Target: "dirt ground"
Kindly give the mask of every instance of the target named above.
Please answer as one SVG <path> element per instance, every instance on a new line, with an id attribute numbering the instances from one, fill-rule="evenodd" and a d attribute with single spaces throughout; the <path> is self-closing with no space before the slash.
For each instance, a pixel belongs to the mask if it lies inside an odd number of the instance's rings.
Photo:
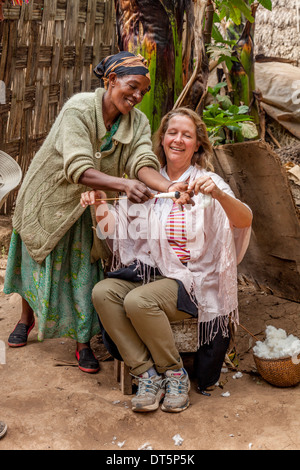
<path id="1" fill-rule="evenodd" d="M 20 316 L 20 299 L 17 294 L 3 295 L 3 284 L 6 262 L 6 247 L 9 236 L 9 224 L 4 223 L 2 218 L 0 237 L 2 252 L 0 256 L 0 348 L 5 346 L 5 363 L 0 366 L 0 420 L 5 421 L 8 426 L 7 434 L 0 441 L 0 450 L 82 450 L 135 451 L 141 448 L 176 451 L 197 450 L 300 450 L 299 410 L 300 402 L 300 385 L 287 388 L 277 388 L 264 381 L 256 372 L 252 351 L 255 340 L 242 328 L 238 328 L 236 339 L 238 366 L 236 370 L 230 368 L 222 373 L 218 384 L 207 397 L 197 393 L 195 381 L 192 376 L 192 356 L 186 355 L 183 359 L 192 379 L 191 406 L 181 414 L 169 414 L 159 410 L 152 413 L 142 414 L 133 413 L 130 408 L 130 396 L 122 394 L 114 377 L 114 362 L 105 358 L 107 352 L 97 336 L 92 342 L 97 356 L 101 361 L 101 371 L 93 376 L 82 372 L 78 369 L 74 356 L 75 341 L 67 339 L 55 339 L 38 342 L 36 328 L 31 333 L 26 347 L 15 349 L 7 348 L 7 338 Z M 288 333 L 300 337 L 300 304 L 276 297 L 258 289 L 242 281 L 239 287 L 240 323 L 259 339 L 264 339 L 265 326 L 272 325 L 285 329 Z M 242 377 L 234 378 L 235 371 L 242 371 Z M 181 447 L 176 440 L 175 435 L 181 436 Z"/>

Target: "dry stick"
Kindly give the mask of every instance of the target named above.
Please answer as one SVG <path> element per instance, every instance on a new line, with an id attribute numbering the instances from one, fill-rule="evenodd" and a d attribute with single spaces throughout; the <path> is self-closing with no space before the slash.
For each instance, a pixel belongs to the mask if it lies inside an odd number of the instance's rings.
<path id="1" fill-rule="evenodd" d="M 249 331 L 242 325 L 239 323 L 239 326 L 243 329 L 257 341 L 259 340 Z"/>

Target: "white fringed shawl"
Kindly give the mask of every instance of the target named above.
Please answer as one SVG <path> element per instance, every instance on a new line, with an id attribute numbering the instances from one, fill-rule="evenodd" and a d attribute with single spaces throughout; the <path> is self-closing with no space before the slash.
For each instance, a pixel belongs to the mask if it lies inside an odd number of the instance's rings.
<path id="1" fill-rule="evenodd" d="M 228 321 L 230 316 L 233 323 L 238 324 L 237 271 L 237 265 L 242 259 L 250 241 L 251 227 L 240 229 L 231 227 L 228 217 L 219 202 L 213 199 L 211 205 L 203 209 L 201 205 L 202 193 L 194 197 L 195 205 L 185 210 L 186 218 L 187 248 L 190 252 L 190 260 L 186 266 L 182 264 L 167 241 L 164 225 L 164 221 L 172 207 L 172 200 L 166 199 L 158 199 L 159 204 L 155 204 L 153 199 L 144 204 L 131 204 L 126 201 L 120 201 L 117 213 L 116 231 L 113 244 L 114 260 L 114 269 L 118 269 L 122 266 L 128 266 L 134 262 L 157 268 L 166 277 L 180 280 L 193 301 L 197 300 L 198 310 L 199 329 L 201 328 L 201 344 L 211 341 L 220 327 L 224 336 L 228 335 Z M 190 182 L 208 173 L 219 188 L 231 196 L 235 197 L 229 186 L 217 174 L 193 167 L 189 170 Z M 147 282 L 147 276 L 144 272 L 145 282 Z"/>

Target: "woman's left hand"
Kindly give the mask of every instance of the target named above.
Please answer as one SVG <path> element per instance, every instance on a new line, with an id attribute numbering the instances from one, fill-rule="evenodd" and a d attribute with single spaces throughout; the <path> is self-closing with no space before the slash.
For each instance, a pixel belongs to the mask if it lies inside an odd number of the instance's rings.
<path id="1" fill-rule="evenodd" d="M 214 182 L 210 176 L 206 175 L 195 180 L 191 183 L 189 185 L 189 189 L 195 190 L 194 191 L 195 195 L 199 194 L 199 192 L 206 195 L 210 195 L 214 198 L 216 199 L 221 196 L 222 192 Z"/>
<path id="2" fill-rule="evenodd" d="M 107 197 L 105 192 L 100 190 L 93 190 L 91 191 L 87 191 L 81 194 L 81 196 L 80 203 L 82 207 L 86 207 L 89 205 L 95 205 L 97 209 L 97 207 L 100 205 L 105 203 L 106 196 Z"/>

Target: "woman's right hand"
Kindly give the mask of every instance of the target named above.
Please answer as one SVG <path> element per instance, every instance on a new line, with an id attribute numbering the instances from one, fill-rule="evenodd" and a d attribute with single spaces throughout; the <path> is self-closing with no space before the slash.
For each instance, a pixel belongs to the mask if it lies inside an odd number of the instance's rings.
<path id="1" fill-rule="evenodd" d="M 141 203 L 145 202 L 151 198 L 152 198 L 152 194 L 151 192 L 145 184 L 138 180 L 124 178 L 124 191 L 125 191 L 128 198 L 132 203 Z"/>
<path id="2" fill-rule="evenodd" d="M 195 203 L 192 198 L 194 195 L 194 191 L 189 189 L 188 188 L 188 183 L 184 182 L 175 182 L 168 187 L 168 192 L 172 191 L 179 191 L 180 193 L 180 198 L 175 201 L 176 204 L 180 206 L 186 205 L 190 205 L 194 206 L 196 204 Z"/>

